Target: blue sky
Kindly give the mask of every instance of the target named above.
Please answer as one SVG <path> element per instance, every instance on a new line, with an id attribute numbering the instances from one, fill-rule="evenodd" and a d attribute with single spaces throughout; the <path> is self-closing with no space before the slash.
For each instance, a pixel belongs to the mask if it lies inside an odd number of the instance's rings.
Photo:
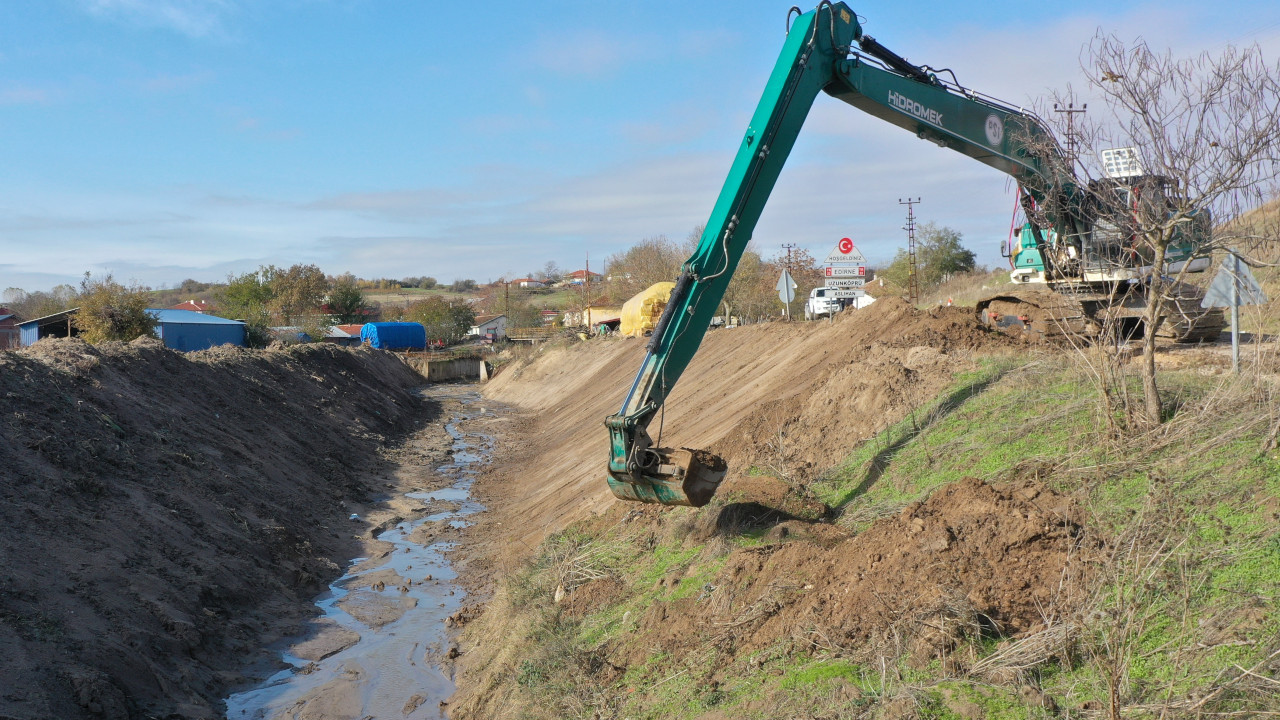
<path id="1" fill-rule="evenodd" d="M 576 269 L 590 252 L 593 268 L 637 240 L 662 233 L 679 240 L 707 216 L 783 39 L 787 2 L 444 3 L 421 0 L 0 0 L 0 288 L 44 289 L 91 271 L 160 287 L 190 278 L 211 281 L 267 263 L 315 262 L 327 272 L 366 276 L 494 279 L 538 270 L 549 260 Z M 903 241 L 901 197 L 921 195 L 920 218 L 957 228 L 984 263 L 995 264 L 1010 221 L 1013 191 L 1002 175 L 821 95 L 754 236 L 765 255 L 792 241 L 822 257 L 841 235 L 853 237 L 872 261 L 889 258 Z M 1280 50 L 1280 3 L 1018 3 L 855 3 L 867 33 L 914 61 L 953 68 L 965 84 L 1017 104 L 1033 105 L 1053 91 L 1081 85 L 1080 50 L 1098 28 L 1183 54 L 1257 41 L 1273 61 Z"/>

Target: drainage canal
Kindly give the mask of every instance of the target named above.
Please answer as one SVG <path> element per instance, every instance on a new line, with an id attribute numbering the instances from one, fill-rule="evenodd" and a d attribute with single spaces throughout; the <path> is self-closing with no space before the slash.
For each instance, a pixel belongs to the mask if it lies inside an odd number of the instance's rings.
<path id="1" fill-rule="evenodd" d="M 290 666 L 253 688 L 227 698 L 227 720 L 306 720 L 339 717 L 433 720 L 447 717 L 444 702 L 454 690 L 451 674 L 439 663 L 450 644 L 445 620 L 460 608 L 464 596 L 447 556 L 453 542 L 414 541 L 414 531 L 427 524 L 466 527 L 466 517 L 483 508 L 470 498 L 470 489 L 480 465 L 486 461 L 492 449 L 491 437 L 461 432 L 461 423 L 494 414 L 481 405 L 479 394 L 464 387 L 435 386 L 431 395 L 445 394 L 461 401 L 461 406 L 445 427 L 452 438 L 452 460 L 437 470 L 452 483 L 440 490 L 406 493 L 406 497 L 444 510 L 403 522 L 377 536 L 393 548 L 384 562 L 374 564 L 361 557 L 353 560 L 348 573 L 336 581 L 315 601 L 322 612 L 311 639 L 291 645 L 282 658 Z"/>

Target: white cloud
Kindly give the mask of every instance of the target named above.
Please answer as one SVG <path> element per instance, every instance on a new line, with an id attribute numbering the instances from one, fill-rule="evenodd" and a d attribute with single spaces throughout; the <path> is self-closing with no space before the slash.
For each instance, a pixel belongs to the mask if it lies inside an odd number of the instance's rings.
<path id="1" fill-rule="evenodd" d="M 178 74 L 160 73 L 149 77 L 141 81 L 138 85 L 144 91 L 154 93 L 165 93 L 186 91 L 209 82 L 215 76 L 210 72 L 193 72 L 195 73 Z"/>
<path id="2" fill-rule="evenodd" d="M 39 88 L 22 85 L 15 85 L 0 91 L 0 106 L 13 105 L 44 105 L 56 99 L 60 93 L 55 90 L 44 88 Z"/>
<path id="3" fill-rule="evenodd" d="M 224 18 L 236 8 L 233 0 L 82 0 L 83 7 L 93 15 L 148 28 L 160 28 L 174 31 L 192 38 L 216 37 L 225 33 Z"/>
<path id="4" fill-rule="evenodd" d="M 632 59 L 643 48 L 636 41 L 604 30 L 580 29 L 554 34 L 543 34 L 536 39 L 528 52 L 528 57 L 537 65 L 546 70 L 563 75 L 592 77 L 608 75 L 623 64 L 624 60 Z"/>

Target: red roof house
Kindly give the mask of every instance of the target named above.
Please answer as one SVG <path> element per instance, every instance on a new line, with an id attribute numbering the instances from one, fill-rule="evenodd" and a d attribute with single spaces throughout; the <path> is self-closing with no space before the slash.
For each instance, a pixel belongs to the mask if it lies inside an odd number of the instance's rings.
<path id="1" fill-rule="evenodd" d="M 9 349 L 17 349 L 20 345 L 20 332 L 18 326 L 20 319 L 17 315 L 12 313 L 8 308 L 0 306 L 0 350 Z"/>
<path id="2" fill-rule="evenodd" d="M 212 305 L 204 300 L 192 299 L 168 308 L 172 310 L 184 310 L 202 313 L 210 312 Z"/>
<path id="3" fill-rule="evenodd" d="M 599 282 L 603 280 L 603 275 L 585 270 L 576 270 L 563 276 L 564 280 L 573 285 L 582 284 L 586 282 L 589 276 L 591 282 Z"/>

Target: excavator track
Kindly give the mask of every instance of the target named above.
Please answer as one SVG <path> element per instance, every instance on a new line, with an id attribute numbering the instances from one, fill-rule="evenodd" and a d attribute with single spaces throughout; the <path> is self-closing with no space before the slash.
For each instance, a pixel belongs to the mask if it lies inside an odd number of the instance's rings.
<path id="1" fill-rule="evenodd" d="M 1030 288 L 1026 290 L 998 294 L 979 300 L 977 307 L 979 320 L 990 327 L 1007 333 L 1031 338 L 1038 341 L 1051 340 L 1065 340 L 1071 337 L 1081 337 L 1091 340 L 1099 334 L 1101 328 L 1082 303 L 1070 296 L 1045 289 Z"/>
<path id="2" fill-rule="evenodd" d="M 1157 332 L 1159 336 L 1170 338 L 1178 342 L 1200 342 L 1217 340 L 1228 324 L 1221 308 L 1204 309 L 1199 306 L 1204 296 L 1202 289 L 1183 283 L 1173 289 L 1166 301 L 1167 307 L 1165 320 L 1161 324 Z"/>
<path id="3" fill-rule="evenodd" d="M 1036 287 L 997 294 L 978 300 L 977 309 L 979 320 L 992 328 L 1038 341 L 1068 341 L 1075 339 L 1092 342 L 1106 331 L 1127 338 L 1140 337 L 1145 299 L 1137 292 L 1117 297 L 1095 292 L 1056 292 L 1047 288 Z M 1221 309 L 1204 309 L 1199 306 L 1204 293 L 1195 286 L 1181 283 L 1172 288 L 1166 301 L 1166 317 L 1157 330 L 1157 336 L 1184 343 L 1216 340 L 1226 326 Z"/>

